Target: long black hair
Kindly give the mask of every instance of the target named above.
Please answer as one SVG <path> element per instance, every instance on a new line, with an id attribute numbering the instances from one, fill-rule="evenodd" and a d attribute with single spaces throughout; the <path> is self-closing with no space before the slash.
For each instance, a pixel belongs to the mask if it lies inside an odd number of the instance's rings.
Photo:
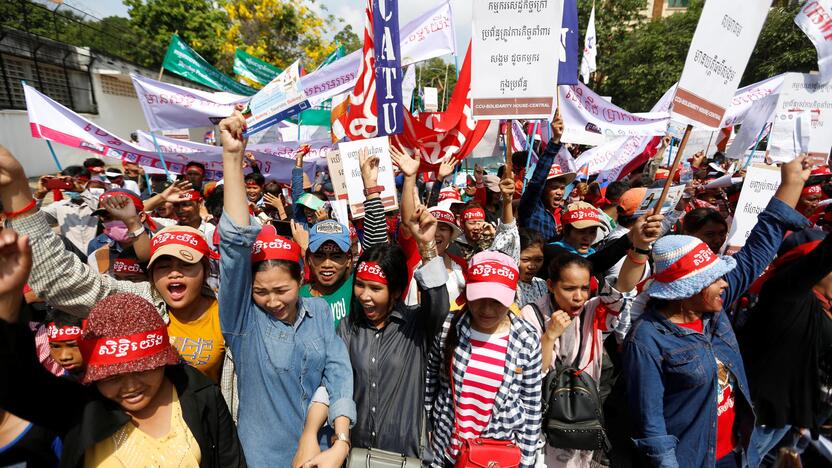
<path id="1" fill-rule="evenodd" d="M 390 300 L 394 304 L 401 301 L 408 284 L 408 269 L 405 254 L 399 246 L 383 243 L 371 247 L 363 252 L 356 263 L 356 267 L 365 261 L 377 263 L 386 277 Z M 358 300 L 353 293 L 349 317 L 349 323 L 351 327 L 355 326 L 366 318 Z"/>

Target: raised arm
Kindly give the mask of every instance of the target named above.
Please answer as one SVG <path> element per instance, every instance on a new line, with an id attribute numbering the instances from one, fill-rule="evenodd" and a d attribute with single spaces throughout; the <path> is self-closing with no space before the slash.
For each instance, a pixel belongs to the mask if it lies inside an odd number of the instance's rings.
<path id="1" fill-rule="evenodd" d="M 617 290 L 625 293 L 633 290 L 643 277 L 648 258 L 647 254 L 639 253 L 635 249 L 646 251 L 650 249 L 652 245 L 662 233 L 662 224 L 665 216 L 658 214 L 652 214 L 652 211 L 637 219 L 629 232 L 633 245 L 634 249 L 627 252 L 624 262 L 618 276 L 615 286 Z"/>
<path id="2" fill-rule="evenodd" d="M 560 139 L 563 132 L 564 126 L 563 121 L 558 111 L 551 125 L 552 137 L 543 154 L 538 161 L 532 176 L 525 188 L 520 200 L 518 208 L 518 216 L 520 225 L 525 227 L 525 222 L 530 218 L 537 203 L 541 199 L 546 182 L 547 177 L 555 158 L 561 147 Z"/>
<path id="3" fill-rule="evenodd" d="M 150 282 L 134 283 L 126 281 L 118 281 L 108 276 L 99 274 L 66 250 L 63 243 L 46 222 L 46 217 L 30 202 L 33 200 L 26 176 L 21 165 L 4 147 L 0 147 L 0 199 L 6 212 L 15 214 L 9 218 L 9 226 L 20 234 L 29 236 L 32 252 L 33 268 L 28 283 L 34 292 L 52 306 L 65 312 L 85 318 L 91 306 L 105 297 L 115 292 L 129 292 L 140 296 L 155 304 L 159 302 L 154 298 Z"/>
<path id="4" fill-rule="evenodd" d="M 307 229 L 312 228 L 308 224 L 303 207 L 298 201 L 300 197 L 304 192 L 303 187 L 303 164 L 304 156 L 308 153 L 310 149 L 309 145 L 301 145 L 295 153 L 296 162 L 292 170 L 291 187 L 292 193 L 293 219 Z"/>
<path id="5" fill-rule="evenodd" d="M 806 156 L 801 156 L 781 167 L 781 184 L 765 210 L 761 213 L 744 246 L 732 256 L 737 261 L 737 267 L 724 276 L 729 286 L 724 293 L 724 304 L 731 304 L 737 300 L 774 259 L 787 230 L 797 230 L 810 226 L 809 220 L 794 210 L 803 187 L 811 172 L 811 166 Z"/>
<path id="6" fill-rule="evenodd" d="M 365 194 L 364 207 L 365 211 L 364 218 L 364 236 L 362 240 L 362 246 L 365 250 L 374 245 L 386 243 L 388 242 L 387 226 L 385 217 L 383 204 L 380 197 L 380 193 L 374 190 L 374 193 Z M 371 156 L 367 154 L 366 150 L 362 150 L 359 156 L 360 170 L 365 190 L 372 189 L 378 186 L 377 179 L 378 179 L 379 161 L 378 156 Z"/>

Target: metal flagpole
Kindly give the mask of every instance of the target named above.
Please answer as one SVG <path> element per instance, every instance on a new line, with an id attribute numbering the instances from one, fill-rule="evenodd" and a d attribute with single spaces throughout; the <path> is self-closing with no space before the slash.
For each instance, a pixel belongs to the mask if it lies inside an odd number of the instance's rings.
<path id="1" fill-rule="evenodd" d="M 52 157 L 59 171 L 63 171 L 62 167 L 53 148 L 50 141 L 46 139 L 46 142 L 50 151 Z"/>
<path id="2" fill-rule="evenodd" d="M 162 152 L 161 151 L 156 137 L 155 132 L 151 131 L 150 133 L 157 153 L 159 156 L 166 174 L 166 179 L 170 181 L 172 179 Z"/>
<path id="3" fill-rule="evenodd" d="M 744 165 L 743 166 L 742 170 L 746 170 L 757 150 L 759 144 L 765 131 L 768 124 L 765 124 L 758 135 L 756 142 L 753 148 L 751 153 L 748 157 Z"/>

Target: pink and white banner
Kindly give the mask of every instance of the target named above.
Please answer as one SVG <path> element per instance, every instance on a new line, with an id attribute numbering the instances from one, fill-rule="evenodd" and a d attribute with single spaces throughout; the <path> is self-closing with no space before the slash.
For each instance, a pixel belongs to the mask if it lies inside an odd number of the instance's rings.
<path id="1" fill-rule="evenodd" d="M 625 136 L 656 136 L 665 134 L 669 121 L 667 112 L 657 113 L 637 114 L 631 113 L 613 104 L 600 96 L 582 83 L 572 85 L 559 85 L 560 99 L 560 110 L 564 123 L 565 128 L 562 141 L 570 143 L 594 145 L 602 145 L 607 139 Z"/>
<path id="2" fill-rule="evenodd" d="M 98 155 L 121 161 L 128 161 L 148 168 L 165 169 L 158 152 L 152 149 L 147 149 L 134 145 L 75 113 L 28 85 L 23 85 L 32 136 L 49 140 Z M 206 178 L 217 180 L 222 178 L 222 165 L 221 148 L 178 140 L 173 140 L 157 136 L 157 140 L 165 141 L 167 151 L 162 152 L 169 172 L 176 174 L 183 173 L 185 164 L 190 161 L 199 161 L 206 165 Z M 298 143 L 263 145 L 269 148 L 252 148 L 263 164 L 263 176 L 283 182 L 290 182 L 294 160 L 292 156 Z M 325 146 L 318 142 L 313 148 L 316 153 L 304 169 L 310 176 L 314 176 L 316 163 L 323 149 L 332 148 L 331 142 Z"/>
<path id="3" fill-rule="evenodd" d="M 130 75 L 150 131 L 188 128 L 211 127 L 233 112 L 235 104 L 248 102 L 249 97 L 225 92 L 210 92 L 159 81 L 139 75 Z"/>
<path id="4" fill-rule="evenodd" d="M 832 1 L 828 0 L 811 0 L 806 2 L 795 17 L 794 21 L 813 43 L 817 51 L 818 57 L 818 67 L 821 77 L 820 81 L 825 84 L 832 76 L 832 31 Z"/>

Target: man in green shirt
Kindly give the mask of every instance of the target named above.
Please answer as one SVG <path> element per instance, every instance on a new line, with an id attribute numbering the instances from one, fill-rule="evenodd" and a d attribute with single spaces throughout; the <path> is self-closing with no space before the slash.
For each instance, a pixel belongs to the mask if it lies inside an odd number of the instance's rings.
<path id="1" fill-rule="evenodd" d="M 348 228 L 334 220 L 327 220 L 316 223 L 311 229 L 309 235 L 309 244 L 306 254 L 306 260 L 312 272 L 310 284 L 304 285 L 300 291 L 301 297 L 321 297 L 328 302 L 332 311 L 335 328 L 349 314 L 352 295 L 352 257 L 350 252 L 351 242 Z"/>

